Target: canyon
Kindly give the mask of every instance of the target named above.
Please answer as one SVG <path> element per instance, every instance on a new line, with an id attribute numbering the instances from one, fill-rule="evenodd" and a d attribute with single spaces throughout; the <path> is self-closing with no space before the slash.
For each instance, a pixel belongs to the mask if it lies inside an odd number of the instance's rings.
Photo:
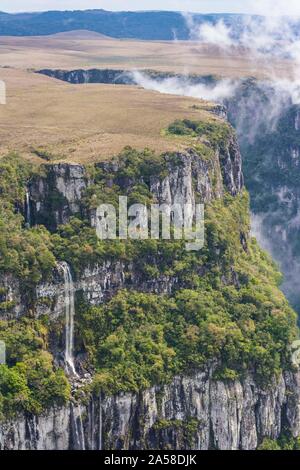
<path id="1" fill-rule="evenodd" d="M 247 189 L 251 195 L 252 229 L 262 247 L 268 251 L 279 264 L 284 276 L 282 288 L 293 306 L 298 312 L 300 294 L 297 281 L 300 267 L 300 255 L 297 244 L 299 225 L 299 198 L 297 169 L 299 165 L 300 146 L 299 121 L 300 109 L 298 104 L 294 102 L 288 89 L 281 88 L 274 82 L 249 78 L 232 80 L 231 84 L 216 76 L 183 75 L 170 72 L 145 71 L 135 72 L 124 70 L 95 69 L 87 70 L 59 70 L 43 69 L 37 72 L 72 84 L 95 83 L 111 83 L 122 85 L 138 85 L 166 93 L 183 94 L 200 98 L 201 90 L 205 95 L 212 94 L 219 84 L 225 83 L 228 88 L 227 96 L 215 98 L 223 104 L 216 108 L 216 113 L 223 117 L 227 117 L 236 130 L 243 157 L 243 166 Z M 203 90 L 197 87 L 203 85 Z"/>
<path id="2" fill-rule="evenodd" d="M 287 17 L 269 18 L 228 14 L 208 15 L 173 12 L 114 12 L 92 10 L 14 14 L 0 13 L 1 58 L 0 78 L 7 95 L 0 109 L 0 451 L 31 450 L 117 451 L 121 450 L 300 450 L 300 351 L 299 346 L 300 276 L 300 174 L 300 114 L 298 74 L 298 20 Z M 196 225 L 195 207 L 204 207 L 204 243 L 190 251 L 186 240 L 176 236 L 174 205 L 189 207 L 189 228 Z M 136 239 L 121 236 L 119 200 L 125 196 L 128 206 L 151 215 L 150 206 L 162 207 L 154 238 L 150 216 L 148 227 L 136 223 Z M 115 208 L 116 239 L 101 239 L 98 228 L 108 214 L 98 210 L 105 204 Z M 167 240 L 160 225 L 166 212 L 173 226 Z M 129 233 L 132 213 L 122 235 Z"/>

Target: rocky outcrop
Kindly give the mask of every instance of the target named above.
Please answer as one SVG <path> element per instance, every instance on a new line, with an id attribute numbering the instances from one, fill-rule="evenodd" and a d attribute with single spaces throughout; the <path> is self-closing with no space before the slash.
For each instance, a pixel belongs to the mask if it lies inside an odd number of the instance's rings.
<path id="1" fill-rule="evenodd" d="M 166 204 L 170 205 L 177 204 L 183 205 L 188 204 L 194 208 L 196 202 L 196 198 L 203 203 L 209 202 L 213 199 L 222 197 L 224 190 L 219 159 L 215 158 L 210 160 L 199 159 L 199 155 L 195 152 L 191 150 L 190 151 L 173 156 L 172 160 L 166 156 L 168 171 L 167 176 L 163 179 L 158 176 L 151 177 L 150 182 L 150 189 L 156 201 L 160 204 Z M 178 160 L 176 163 L 176 156 Z"/>
<path id="2" fill-rule="evenodd" d="M 29 188 L 29 199 L 31 211 L 31 220 L 33 225 L 38 224 L 42 224 L 51 230 L 55 230 L 58 225 L 67 223 L 71 215 L 81 214 L 81 199 L 83 191 L 86 189 L 89 183 L 84 166 L 77 164 L 71 164 L 59 163 L 52 165 L 46 165 L 44 168 L 45 175 L 37 176 L 31 181 Z"/>
<path id="3" fill-rule="evenodd" d="M 223 382 L 212 380 L 212 369 L 192 376 L 175 377 L 171 385 L 157 386 L 137 394 L 125 393 L 114 396 L 95 396 L 85 405 L 71 404 L 67 407 L 52 409 L 42 416 L 20 416 L 18 420 L 0 424 L 0 449 L 91 449 L 181 449 L 255 450 L 265 436 L 276 440 L 287 427 L 295 438 L 300 435 L 300 372 L 286 372 L 266 390 L 260 388 L 250 376 L 244 380 Z"/>
<path id="4" fill-rule="evenodd" d="M 228 142 L 224 142 L 224 145 L 216 150 L 214 157 L 210 158 L 204 158 L 192 149 L 169 155 L 165 153 L 164 157 L 167 175 L 163 177 L 154 175 L 150 177 L 149 188 L 156 202 L 169 205 L 178 204 L 182 205 L 188 204 L 194 207 L 196 202 L 208 203 L 217 198 L 221 198 L 226 191 L 233 196 L 237 195 L 242 189 L 244 184 L 242 169 L 242 162 L 238 144 L 233 133 Z M 109 174 L 116 174 L 121 167 L 114 162 L 110 163 L 103 162 L 96 165 Z M 117 179 L 118 186 L 124 190 L 124 195 L 130 186 L 134 186 L 137 182 L 128 178 Z"/>
<path id="5" fill-rule="evenodd" d="M 102 69 L 77 69 L 73 70 L 53 69 L 43 69 L 35 71 L 37 73 L 73 84 L 100 83 L 106 84 L 129 85 L 137 85 L 139 84 L 134 73 L 130 70 Z M 171 78 L 179 78 L 183 81 L 186 81 L 187 84 L 196 85 L 200 83 L 207 85 L 211 85 L 216 82 L 216 78 L 211 75 L 204 76 L 194 75 L 185 75 L 168 72 L 161 72 L 148 69 L 150 70 L 141 70 L 136 73 L 141 73 L 148 78 L 159 82 Z"/>
<path id="6" fill-rule="evenodd" d="M 44 75 L 49 77 L 64 81 L 73 84 L 100 83 L 108 84 L 129 85 L 135 84 L 134 80 L 130 73 L 123 70 L 101 69 L 91 69 L 87 70 L 81 69 L 69 71 L 65 70 L 61 70 L 44 69 L 37 72 Z"/>
<path id="7" fill-rule="evenodd" d="M 24 308 L 25 306 L 23 302 L 24 296 L 20 281 L 10 274 L 0 275 L 0 319 L 7 318 L 17 318 L 23 314 L 24 314 Z"/>
<path id="8" fill-rule="evenodd" d="M 219 157 L 223 179 L 224 184 L 230 194 L 234 196 L 238 194 L 243 186 L 244 182 L 243 175 L 241 169 L 241 158 L 238 144 L 236 138 L 233 136 L 231 136 L 228 142 L 225 146 L 220 149 Z"/>

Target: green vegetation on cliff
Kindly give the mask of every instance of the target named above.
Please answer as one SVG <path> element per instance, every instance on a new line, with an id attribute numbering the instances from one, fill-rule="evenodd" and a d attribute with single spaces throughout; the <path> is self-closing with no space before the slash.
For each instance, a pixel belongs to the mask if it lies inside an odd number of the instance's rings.
<path id="1" fill-rule="evenodd" d="M 295 450 L 299 451 L 300 449 L 300 438 L 295 438 L 290 435 L 290 433 L 286 433 L 281 435 L 278 440 L 274 440 L 269 438 L 265 438 L 258 448 L 258 450 L 267 451 L 276 451 L 280 450 L 289 451 Z"/>
<path id="2" fill-rule="evenodd" d="M 41 320 L 34 320 L 24 317 L 23 319 L 7 321 L 0 320 L 0 339 L 6 343 L 7 365 L 0 365 L 0 418 L 4 416 L 9 417 L 24 410 L 36 414 L 41 413 L 45 408 L 66 403 L 70 396 L 70 387 L 62 369 L 53 370 L 53 357 L 48 351 L 48 323 Z"/>
<path id="3" fill-rule="evenodd" d="M 12 274 L 21 279 L 24 290 L 33 287 L 41 280 L 50 275 L 55 263 L 55 259 L 51 251 L 50 237 L 48 231 L 43 227 L 38 227 L 28 230 L 24 230 L 24 219 L 20 212 L 24 205 L 26 184 L 34 170 L 29 166 L 13 155 L 9 157 L 1 160 L 0 173 L 0 273 Z"/>
<path id="4" fill-rule="evenodd" d="M 21 291 L 28 300 L 29 306 L 33 307 L 34 295 L 36 284 L 51 275 L 52 270 L 55 265 L 55 258 L 51 250 L 50 234 L 43 226 L 24 230 L 24 218 L 19 211 L 23 207 L 25 196 L 25 186 L 32 172 L 32 168 L 14 156 L 1 160 L 0 171 L 0 277 L 4 282 L 4 286 L 0 290 L 0 340 L 5 342 L 7 353 L 7 365 L 0 365 L 0 419 L 3 415 L 7 417 L 24 410 L 36 413 L 42 413 L 43 409 L 57 403 L 65 403 L 70 395 L 70 388 L 67 380 L 62 370 L 53 368 L 53 357 L 48 351 L 48 328 L 45 322 L 26 317 L 8 321 L 1 320 L 2 314 L 9 313 L 15 303 L 7 298 L 9 284 L 11 280 L 10 275 L 20 282 Z M 28 316 L 32 317 L 32 311 L 28 308 Z"/>
<path id="5" fill-rule="evenodd" d="M 216 377 L 223 379 L 241 378 L 251 370 L 263 385 L 267 385 L 271 378 L 289 365 L 288 346 L 297 335 L 295 314 L 278 288 L 280 274 L 267 255 L 261 251 L 253 239 L 248 241 L 246 250 L 241 246 L 240 235 L 248 229 L 248 198 L 244 195 L 235 198 L 227 197 L 224 202 L 218 201 L 212 204 L 207 211 L 206 232 L 206 247 L 197 254 L 187 254 L 183 249 L 179 258 L 173 261 L 177 265 L 181 262 L 185 272 L 186 288 L 178 290 L 174 296 L 163 296 L 132 291 L 121 291 L 109 302 L 103 306 L 90 308 L 83 303 L 79 306 L 77 319 L 82 341 L 91 361 L 98 371 L 94 385 L 110 393 L 119 390 L 137 390 L 155 383 L 168 381 L 176 374 L 186 371 L 192 371 L 216 362 Z M 203 271 L 202 277 L 196 274 L 201 267 Z M 155 267 L 158 275 L 161 267 L 158 263 Z"/>
<path id="6" fill-rule="evenodd" d="M 182 120 L 178 120 L 173 123 L 168 127 L 167 132 L 172 135 L 198 137 L 206 138 L 207 140 L 208 146 L 213 145 L 222 145 L 228 138 L 231 135 L 232 129 L 230 129 L 230 125 L 225 122 L 220 123 L 216 118 L 214 120 L 213 118 L 209 121 L 204 122 L 202 121 L 194 121 L 187 119 Z"/>
<path id="7" fill-rule="evenodd" d="M 51 318 L 35 319 L 35 288 L 38 282 L 48 279 L 57 260 L 69 262 L 75 276 L 79 279 L 85 267 L 93 267 L 96 263 L 123 261 L 126 280 L 133 271 L 142 288 L 128 286 L 102 305 L 91 307 L 81 293 L 77 292 L 75 350 L 80 354 L 83 367 L 96 372 L 92 388 L 110 393 L 128 390 L 136 391 L 154 384 L 170 381 L 175 374 L 186 373 L 214 364 L 216 377 L 225 381 L 242 377 L 251 371 L 264 386 L 284 368 L 289 368 L 289 344 L 297 337 L 296 316 L 278 287 L 281 277 L 275 265 L 249 236 L 249 203 L 247 194 L 243 192 L 234 197 L 227 193 L 206 205 L 205 222 L 205 247 L 197 252 L 185 251 L 184 240 L 100 241 L 90 223 L 88 215 L 100 202 L 117 202 L 122 187 L 128 187 L 129 203 L 138 202 L 149 204 L 154 199 L 150 191 L 151 176 L 165 177 L 170 162 L 174 167 L 180 163 L 178 154 L 157 156 L 147 149 L 141 153 L 127 147 L 122 154 L 117 171 L 97 166 L 88 168 L 94 183 L 83 194 L 83 216 L 72 217 L 68 223 L 51 233 L 44 226 L 27 229 L 21 211 L 24 205 L 25 187 L 34 170 L 21 163 L 15 156 L 0 162 L 1 193 L 0 198 L 0 278 L 10 275 L 21 281 L 28 298 L 28 313 L 21 319 L 0 321 L 0 339 L 7 343 L 7 365 L 0 366 L 0 402 L 5 416 L 23 410 L 37 413 L 54 403 L 63 403 L 68 399 L 70 392 L 68 381 L 50 353 L 50 339 L 61 346 L 61 330 Z M 230 136 L 230 126 L 187 122 L 183 124 L 191 134 L 211 140 L 212 148 L 204 144 L 210 151 L 203 155 L 201 145 L 198 150 L 200 158 L 207 162 L 207 158 L 216 158 L 212 149 Z M 163 282 L 175 285 L 171 294 L 160 295 L 148 292 L 143 286 Z M 9 313 L 5 288 L 0 293 L 2 312 Z"/>

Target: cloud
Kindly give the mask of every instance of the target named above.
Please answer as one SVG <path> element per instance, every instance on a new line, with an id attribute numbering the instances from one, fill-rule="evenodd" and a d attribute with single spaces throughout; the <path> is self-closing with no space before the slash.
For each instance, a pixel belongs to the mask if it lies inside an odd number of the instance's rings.
<path id="1" fill-rule="evenodd" d="M 294 104 L 300 104 L 300 16 L 300 1 L 292 1 L 288 4 L 280 0 L 274 1 L 262 0 L 257 8 L 257 12 L 264 16 L 246 16 L 241 19 L 233 17 L 225 24 L 224 20 L 213 22 L 200 23 L 195 15 L 182 13 L 190 32 L 190 38 L 201 43 L 208 43 L 218 47 L 224 55 L 230 57 L 234 48 L 244 49 L 245 53 L 250 61 L 255 65 L 257 59 L 264 59 L 267 66 L 270 80 L 274 82 L 279 94 L 288 93 Z M 272 65 L 274 59 L 291 59 L 295 66 L 290 80 L 284 80 L 280 77 L 276 76 L 275 69 Z M 294 16 L 286 16 L 292 12 Z"/>
<path id="2" fill-rule="evenodd" d="M 234 46 L 243 47 L 250 50 L 253 53 L 271 53 L 279 56 L 292 58 L 300 61 L 300 37 L 298 32 L 300 21 L 300 4 L 299 0 L 295 2 L 291 1 L 288 9 L 285 3 L 280 0 L 261 0 L 256 10 L 261 16 L 246 15 L 241 18 L 231 17 L 230 24 L 225 24 L 223 19 L 216 22 L 199 23 L 198 17 L 190 13 L 182 13 L 190 32 L 190 38 L 202 42 L 206 42 L 224 49 Z"/>
<path id="3" fill-rule="evenodd" d="M 183 13 L 186 22 L 190 32 L 190 37 L 191 39 L 215 45 L 224 48 L 232 46 L 234 43 L 231 37 L 231 29 L 225 25 L 223 20 L 218 21 L 216 24 L 208 23 L 197 24 L 194 20 L 194 15 L 189 13 Z"/>
<path id="4" fill-rule="evenodd" d="M 223 102 L 227 98 L 231 97 L 234 93 L 240 81 L 236 80 L 224 79 L 210 85 L 203 83 L 196 84 L 191 82 L 187 76 L 187 78 L 179 77 L 173 77 L 160 80 L 154 79 L 141 72 L 136 71 L 131 73 L 135 83 L 146 89 L 157 91 L 161 93 L 178 95 L 197 98 L 209 101 Z"/>
<path id="5" fill-rule="evenodd" d="M 230 35 L 232 30 L 225 25 L 223 20 L 221 20 L 215 24 L 217 25 L 206 24 L 200 25 L 198 31 L 198 36 L 203 42 L 207 42 L 214 45 L 221 45 L 224 47 L 228 47 L 234 44 L 232 39 Z"/>

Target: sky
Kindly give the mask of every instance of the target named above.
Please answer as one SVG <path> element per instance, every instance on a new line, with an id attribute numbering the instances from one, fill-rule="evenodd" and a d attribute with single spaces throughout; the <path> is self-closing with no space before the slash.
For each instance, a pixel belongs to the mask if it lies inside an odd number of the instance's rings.
<path id="1" fill-rule="evenodd" d="M 0 0 L 0 11 L 12 12 L 29 11 L 63 10 L 86 9 L 102 9 L 119 11 L 124 10 L 162 10 L 187 11 L 205 13 L 243 13 L 268 15 L 271 13 L 277 15 L 300 15 L 300 0 L 190 0 Z"/>

